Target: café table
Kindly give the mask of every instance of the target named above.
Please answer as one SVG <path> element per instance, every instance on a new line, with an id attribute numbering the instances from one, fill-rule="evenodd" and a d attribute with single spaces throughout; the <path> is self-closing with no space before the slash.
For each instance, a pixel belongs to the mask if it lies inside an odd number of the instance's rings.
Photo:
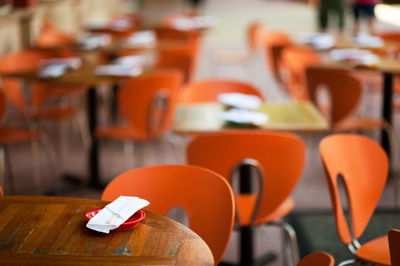
<path id="1" fill-rule="evenodd" d="M 306 102 L 267 103 L 261 106 L 257 111 L 264 113 L 268 115 L 268 121 L 265 123 L 256 127 L 254 126 L 227 123 L 220 119 L 219 115 L 226 107 L 222 104 L 217 102 L 188 104 L 184 104 L 177 107 L 173 128 L 174 132 L 180 134 L 190 134 L 209 133 L 235 129 L 245 129 L 286 131 L 302 133 L 311 133 L 326 132 L 330 129 L 328 124 L 322 115 L 312 103 Z"/>
<path id="2" fill-rule="evenodd" d="M 214 265 L 213 256 L 207 244 L 195 233 L 187 227 L 164 216 L 145 210 L 146 218 L 134 227 L 126 231 L 112 232 L 108 234 L 100 233 L 86 228 L 85 212 L 91 209 L 105 206 L 107 202 L 89 199 L 35 196 L 6 196 L 0 198 L 0 265 L 119 265 Z"/>

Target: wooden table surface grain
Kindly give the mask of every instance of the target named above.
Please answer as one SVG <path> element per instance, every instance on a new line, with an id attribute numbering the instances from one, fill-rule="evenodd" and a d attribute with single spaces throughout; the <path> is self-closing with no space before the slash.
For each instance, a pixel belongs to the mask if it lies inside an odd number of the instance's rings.
<path id="1" fill-rule="evenodd" d="M 204 241 L 196 234 L 187 227 L 161 215 L 146 211 L 146 218 L 131 230 L 106 234 L 95 232 L 85 227 L 87 222 L 84 218 L 84 213 L 89 210 L 98 207 L 104 206 L 108 203 L 96 200 L 54 197 L 30 196 L 8 196 L 0 198 L 0 265 L 213 265 L 212 253 Z"/>

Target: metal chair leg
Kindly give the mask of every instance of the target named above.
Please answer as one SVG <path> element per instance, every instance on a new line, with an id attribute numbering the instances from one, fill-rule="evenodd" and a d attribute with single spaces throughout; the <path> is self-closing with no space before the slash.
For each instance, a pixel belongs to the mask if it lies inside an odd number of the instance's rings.
<path id="1" fill-rule="evenodd" d="M 297 264 L 299 261 L 299 250 L 298 246 L 297 237 L 295 231 L 291 225 L 285 222 L 282 225 L 283 230 L 287 233 L 291 242 L 292 253 L 292 257 L 294 265 L 298 265 Z"/>
<path id="2" fill-rule="evenodd" d="M 340 266 L 351 265 L 359 262 L 357 261 L 359 260 L 353 259 L 349 259 L 351 260 L 347 260 L 340 263 L 337 265 Z"/>

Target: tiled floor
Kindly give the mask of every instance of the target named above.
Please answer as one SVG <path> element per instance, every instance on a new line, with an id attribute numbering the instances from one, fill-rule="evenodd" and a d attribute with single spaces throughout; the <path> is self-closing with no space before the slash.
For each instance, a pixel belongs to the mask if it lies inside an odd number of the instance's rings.
<path id="1" fill-rule="evenodd" d="M 292 2 L 280 0 L 208 0 L 204 10 L 206 14 L 215 16 L 218 20 L 217 27 L 209 31 L 205 36 L 196 79 L 213 78 L 219 77 L 245 80 L 258 86 L 270 102 L 288 100 L 287 95 L 280 90 L 265 65 L 262 51 L 245 64 L 230 65 L 217 62 L 215 57 L 220 53 L 226 51 L 245 53 L 245 31 L 250 22 L 257 20 L 261 22 L 265 28 L 283 30 L 293 34 L 299 31 L 310 31 L 315 28 L 314 17 L 314 10 L 309 6 L 300 2 Z M 330 201 L 324 174 L 317 149 L 318 143 L 324 135 L 301 135 L 307 146 L 307 159 L 304 172 L 293 194 L 297 209 L 323 209 L 330 208 Z M 16 183 L 17 194 L 37 194 L 63 187 L 58 177 L 54 176 L 47 171 L 44 157 L 40 156 L 41 175 L 43 187 L 40 192 L 35 190 L 32 181 L 32 164 L 29 144 L 18 144 L 9 148 L 11 157 L 12 169 Z M 116 142 L 101 142 L 101 172 L 102 180 L 106 182 L 125 170 L 137 165 L 135 158 L 128 154 L 128 158 L 123 156 L 124 148 L 123 144 Z M 66 172 L 86 176 L 86 155 L 79 140 L 79 134 L 66 123 L 66 127 L 68 139 L 63 145 L 62 151 L 64 155 L 60 158 L 56 156 L 60 172 Z M 282 255 L 280 248 L 281 231 L 275 229 L 271 229 L 264 226 L 257 229 L 256 238 L 256 254 L 261 254 L 270 249 Z M 177 162 L 167 149 L 163 148 L 158 144 L 134 146 L 136 154 L 145 154 L 146 164 L 173 163 Z M 71 192 L 58 194 L 77 197 L 100 198 L 101 192 L 96 190 L 88 189 L 77 189 Z M 56 147 L 60 147 L 60 135 L 58 129 L 50 124 L 43 124 L 43 130 L 48 133 Z M 393 189 L 390 181 L 381 199 L 380 206 L 393 206 Z M 379 95 L 368 96 L 368 112 L 374 115 L 379 114 Z M 234 233 L 225 257 L 229 261 L 237 258 L 236 244 L 238 236 Z M 108 120 L 106 104 L 108 91 L 105 87 L 99 110 L 102 118 L 101 123 L 106 124 Z M 399 115 L 394 116 L 396 135 L 399 136 Z M 144 15 L 156 14 L 153 9 L 145 4 Z M 280 257 L 269 265 L 283 265 Z M 377 28 L 389 28 L 392 26 L 380 23 Z M 183 150 L 178 162 L 184 164 L 184 155 Z M 167 7 L 172 11 L 181 9 L 181 7 Z M 9 114 L 7 119 L 14 120 L 13 115 Z M 85 119 L 84 112 L 80 117 Z"/>

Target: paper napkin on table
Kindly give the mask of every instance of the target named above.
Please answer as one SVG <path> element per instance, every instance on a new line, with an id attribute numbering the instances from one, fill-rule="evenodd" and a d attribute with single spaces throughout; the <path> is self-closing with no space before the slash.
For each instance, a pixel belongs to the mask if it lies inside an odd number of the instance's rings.
<path id="1" fill-rule="evenodd" d="M 127 46 L 140 47 L 150 47 L 154 46 L 157 40 L 156 35 L 154 31 L 149 30 L 147 31 L 139 31 L 134 33 L 128 37 L 123 41 L 123 45 Z"/>
<path id="2" fill-rule="evenodd" d="M 237 109 L 235 108 L 228 111 L 220 113 L 220 119 L 221 119 L 228 122 L 232 122 L 240 124 L 244 124 L 261 125 L 267 123 L 269 119 L 268 115 L 264 113 L 255 111 L 251 111 L 243 109 Z"/>
<path id="3" fill-rule="evenodd" d="M 109 45 L 111 42 L 111 36 L 108 34 L 86 34 L 82 36 L 81 37 L 78 42 L 81 48 L 85 50 L 90 50 Z"/>
<path id="4" fill-rule="evenodd" d="M 218 101 L 221 103 L 231 106 L 239 108 L 248 109 L 255 109 L 259 108 L 262 104 L 263 101 L 258 96 L 240 93 L 222 93 L 218 95 Z"/>
<path id="5" fill-rule="evenodd" d="M 141 74 L 142 73 L 142 69 L 143 68 L 134 66 L 134 67 L 122 65 L 120 64 L 113 64 L 109 65 L 103 65 L 96 67 L 95 71 L 96 75 L 111 76 L 137 76 Z"/>
<path id="6" fill-rule="evenodd" d="M 329 49 L 333 47 L 336 43 L 336 38 L 330 34 L 325 33 L 307 32 L 300 32 L 296 37 L 300 43 L 308 44 L 312 45 L 315 49 Z"/>
<path id="7" fill-rule="evenodd" d="M 92 218 L 89 221 L 86 226 L 90 229 L 100 232 L 109 233 L 109 231 L 119 227 L 123 223 L 130 217 L 139 210 L 145 207 L 150 204 L 148 201 L 137 197 L 124 196 L 120 196 L 114 201 L 107 205 Z"/>

